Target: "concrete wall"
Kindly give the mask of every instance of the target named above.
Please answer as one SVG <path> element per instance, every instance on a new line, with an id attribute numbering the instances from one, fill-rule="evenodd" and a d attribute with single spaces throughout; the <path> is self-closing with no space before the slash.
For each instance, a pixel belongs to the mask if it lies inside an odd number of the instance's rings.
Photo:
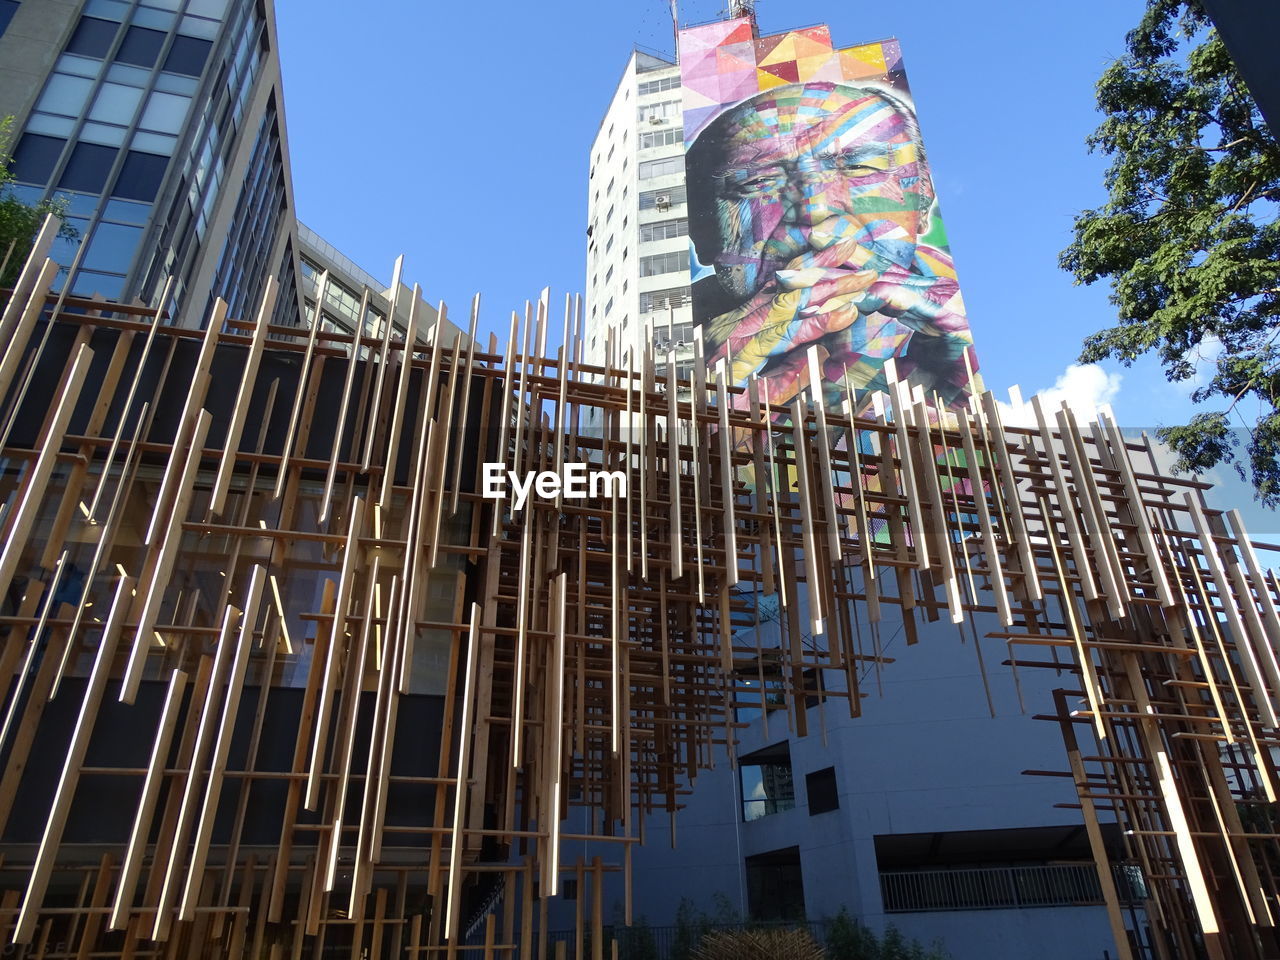
<path id="1" fill-rule="evenodd" d="M 0 119 L 13 115 L 15 121 L 11 135 L 15 139 L 25 120 L 72 29 L 78 20 L 81 3 L 77 0 L 25 0 L 19 6 L 0 40 Z"/>

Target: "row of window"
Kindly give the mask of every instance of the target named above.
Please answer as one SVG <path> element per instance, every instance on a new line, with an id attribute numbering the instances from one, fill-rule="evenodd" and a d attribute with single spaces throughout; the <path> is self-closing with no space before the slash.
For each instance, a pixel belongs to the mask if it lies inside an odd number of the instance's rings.
<path id="1" fill-rule="evenodd" d="M 172 24 L 175 15 L 157 11 L 145 21 L 155 26 L 143 26 L 136 23 L 140 16 L 145 16 L 146 8 L 140 8 L 134 23 L 125 29 L 113 59 L 118 62 L 150 69 L 155 66 L 160 57 L 168 35 L 168 28 L 155 29 L 167 23 Z M 82 16 L 65 48 L 66 52 L 97 59 L 105 59 L 111 51 L 121 24 L 96 17 Z M 173 39 L 161 67 L 164 71 L 197 77 L 202 73 L 212 46 L 211 39 L 179 32 Z M 184 21 L 182 25 L 192 30 L 194 23 Z M 193 28 L 203 33 L 208 31 L 201 25 Z"/>
<path id="2" fill-rule="evenodd" d="M 682 101 L 678 99 L 656 102 L 638 106 L 638 119 L 642 121 L 655 121 L 668 120 L 680 117 L 682 109 Z"/>
<path id="3" fill-rule="evenodd" d="M 645 95 L 678 88 L 682 85 L 679 75 L 639 83 L 638 90 L 639 95 Z"/>
<path id="4" fill-rule="evenodd" d="M 640 149 L 646 149 L 671 145 L 683 142 L 684 134 L 682 127 L 668 127 L 663 129 L 640 133 Z"/>
<path id="5" fill-rule="evenodd" d="M 639 195 L 639 209 L 664 209 L 668 207 L 687 203 L 687 193 L 685 184 L 675 185 L 675 186 L 647 191 L 642 191 Z"/>
<path id="6" fill-rule="evenodd" d="M 795 791 L 789 744 L 784 742 L 741 758 L 739 769 L 744 821 L 750 821 L 795 808 Z M 839 809 L 838 789 L 834 767 L 828 767 L 806 774 L 806 789 L 810 816 Z"/>
<path id="7" fill-rule="evenodd" d="M 646 277 L 681 271 L 688 271 L 690 265 L 688 249 L 674 251 L 642 257 L 640 261 L 639 276 Z"/>
<path id="8" fill-rule="evenodd" d="M 57 184 L 59 188 L 101 194 L 106 186 L 108 177 L 121 151 L 115 147 L 92 143 L 80 142 L 72 150 Z M 156 195 L 168 163 L 167 157 L 131 150 L 127 150 L 110 193 L 114 197 L 150 202 Z M 66 144 L 66 139 L 26 133 L 15 150 L 11 168 L 18 180 L 31 183 L 47 183 Z"/>
<path id="9" fill-rule="evenodd" d="M 640 296 L 640 313 L 649 313 L 667 310 L 689 305 L 691 301 L 690 289 L 687 285 L 680 287 L 649 291 L 641 291 Z"/>
<path id="10" fill-rule="evenodd" d="M 652 339 L 653 346 L 659 350 L 666 350 L 676 346 L 693 343 L 695 324 L 691 321 L 679 323 L 663 323 L 655 324 Z"/>
<path id="11" fill-rule="evenodd" d="M 688 235 L 688 223 L 687 218 L 672 219 L 643 224 L 640 227 L 640 238 L 641 242 L 659 241 Z"/>
<path id="12" fill-rule="evenodd" d="M 684 156 L 678 156 L 641 162 L 639 166 L 638 173 L 640 179 L 648 179 L 675 174 L 682 174 L 684 170 Z"/>

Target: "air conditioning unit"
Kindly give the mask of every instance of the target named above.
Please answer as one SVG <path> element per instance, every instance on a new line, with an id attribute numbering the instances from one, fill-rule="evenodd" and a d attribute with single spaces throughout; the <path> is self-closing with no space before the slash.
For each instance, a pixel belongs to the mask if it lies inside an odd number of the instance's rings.
<path id="1" fill-rule="evenodd" d="M 667 210 L 671 205 L 671 197 L 667 195 L 662 195 L 655 198 L 655 207 L 660 210 Z"/>
<path id="2" fill-rule="evenodd" d="M 648 122 L 652 125 L 661 125 L 665 123 L 665 118 L 657 115 L 650 115 L 648 118 Z"/>

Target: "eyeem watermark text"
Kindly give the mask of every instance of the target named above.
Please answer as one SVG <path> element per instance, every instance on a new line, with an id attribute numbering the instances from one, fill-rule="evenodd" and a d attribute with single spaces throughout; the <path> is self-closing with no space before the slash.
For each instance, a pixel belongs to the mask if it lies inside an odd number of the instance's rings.
<path id="1" fill-rule="evenodd" d="M 516 512 L 523 508 L 531 492 L 541 499 L 554 499 L 562 495 L 565 499 L 608 498 L 615 495 L 622 500 L 627 496 L 627 476 L 621 471 L 589 470 L 586 463 L 566 463 L 561 473 L 550 471 L 531 471 L 522 476 L 505 468 L 505 464 L 488 462 L 482 464 L 482 497 L 490 499 L 501 499 L 507 496 L 508 487 L 513 492 L 512 507 Z"/>

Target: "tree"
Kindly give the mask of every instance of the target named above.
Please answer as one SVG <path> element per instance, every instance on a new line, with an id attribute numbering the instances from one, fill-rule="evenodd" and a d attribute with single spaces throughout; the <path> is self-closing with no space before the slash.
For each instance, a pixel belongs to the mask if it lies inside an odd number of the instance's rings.
<path id="1" fill-rule="evenodd" d="M 0 272 L 0 288 L 12 287 L 26 258 L 39 227 L 50 212 L 64 221 L 58 235 L 68 239 L 76 239 L 79 233 L 66 221 L 64 205 L 46 202 L 33 206 L 23 203 L 13 192 L 14 177 L 9 168 L 10 156 L 9 151 L 14 117 L 0 118 L 0 263 L 8 262 Z"/>
<path id="2" fill-rule="evenodd" d="M 1098 105 L 1106 117 L 1087 143 L 1113 159 L 1104 179 L 1110 196 L 1101 208 L 1083 211 L 1075 220 L 1073 243 L 1061 254 L 1061 265 L 1085 285 L 1110 278 L 1119 323 L 1086 339 L 1080 359 L 1087 363 L 1113 357 L 1127 365 L 1142 355 L 1155 352 L 1169 381 L 1194 381 L 1193 400 L 1210 407 L 1182 425 L 1162 428 L 1158 434 L 1177 453 L 1176 469 L 1199 472 L 1227 462 L 1252 480 L 1263 503 L 1280 505 L 1280 258 L 1280 149 L 1199 0 L 1149 0 L 1143 19 L 1127 38 L 1127 54 L 1106 69 L 1097 86 Z M 1236 433 L 1247 437 L 1242 450 Z"/>

